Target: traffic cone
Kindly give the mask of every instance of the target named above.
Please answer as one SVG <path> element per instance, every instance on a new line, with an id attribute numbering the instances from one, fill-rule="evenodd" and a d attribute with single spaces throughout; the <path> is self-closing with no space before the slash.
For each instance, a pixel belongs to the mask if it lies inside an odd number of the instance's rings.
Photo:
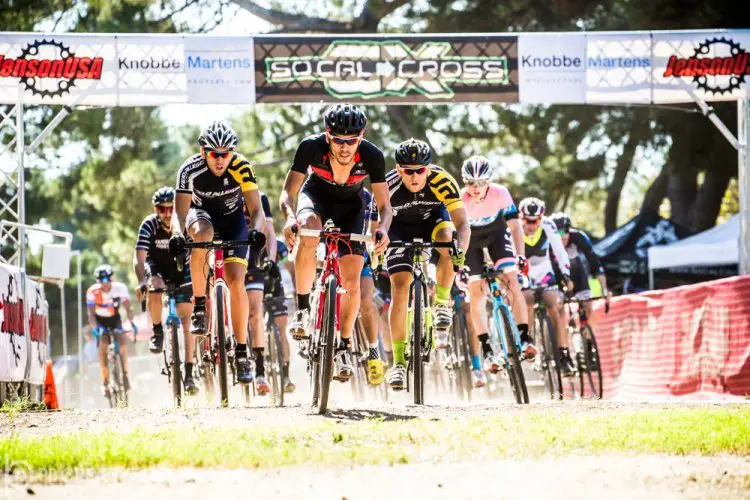
<path id="1" fill-rule="evenodd" d="M 46 365 L 46 374 L 44 384 L 44 402 L 48 410 L 60 410 L 56 392 L 51 360 L 47 360 Z"/>

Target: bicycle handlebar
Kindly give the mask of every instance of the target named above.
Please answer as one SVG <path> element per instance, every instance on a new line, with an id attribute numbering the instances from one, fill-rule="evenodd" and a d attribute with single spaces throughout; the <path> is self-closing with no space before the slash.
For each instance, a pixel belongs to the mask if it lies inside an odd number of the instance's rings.
<path id="1" fill-rule="evenodd" d="M 324 237 L 327 235 L 335 235 L 340 238 L 358 242 L 369 242 L 372 238 L 372 234 L 344 233 L 337 230 L 327 229 L 308 229 L 300 228 L 298 233 L 302 236 L 311 237 Z"/>
<path id="2" fill-rule="evenodd" d="M 238 246 L 252 246 L 252 243 L 247 240 L 230 240 L 226 241 L 222 240 L 215 240 L 208 242 L 186 242 L 184 246 L 187 249 L 229 249 Z"/>

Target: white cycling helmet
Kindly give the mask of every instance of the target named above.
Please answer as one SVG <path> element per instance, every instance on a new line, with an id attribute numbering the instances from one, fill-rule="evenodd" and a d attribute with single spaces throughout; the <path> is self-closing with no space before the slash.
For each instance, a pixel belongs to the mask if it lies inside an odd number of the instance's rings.
<path id="1" fill-rule="evenodd" d="M 238 143 L 238 136 L 230 126 L 221 121 L 214 121 L 203 131 L 198 140 L 200 147 L 214 149 L 234 149 Z"/>
<path id="2" fill-rule="evenodd" d="M 519 205 L 519 210 L 523 216 L 530 217 L 540 217 L 544 216 L 545 210 L 545 203 L 541 200 L 537 198 L 531 197 L 522 199 Z"/>
<path id="3" fill-rule="evenodd" d="M 475 155 L 466 160 L 462 166 L 461 173 L 463 181 L 475 181 L 488 180 L 492 177 L 493 169 L 486 157 L 479 155 Z"/>

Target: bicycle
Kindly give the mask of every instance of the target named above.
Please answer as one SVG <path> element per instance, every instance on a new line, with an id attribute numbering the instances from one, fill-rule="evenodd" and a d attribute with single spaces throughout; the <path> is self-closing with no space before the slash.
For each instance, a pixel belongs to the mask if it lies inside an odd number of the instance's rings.
<path id="1" fill-rule="evenodd" d="M 98 327 L 99 332 L 97 336 L 100 338 L 105 335 L 109 335 L 110 341 L 108 345 L 107 358 L 107 362 L 110 372 L 108 391 L 108 401 L 111 408 L 122 406 L 128 406 L 128 402 L 129 382 L 125 373 L 124 360 L 120 352 L 119 336 L 125 333 L 121 328 L 107 327 Z"/>
<path id="2" fill-rule="evenodd" d="M 491 298 L 492 310 L 490 318 L 491 322 L 489 330 L 495 352 L 498 352 L 498 346 L 502 354 L 501 367 L 507 375 L 517 404 L 529 404 L 528 391 L 522 366 L 525 357 L 522 352 L 520 334 L 506 300 L 498 278 L 506 274 L 501 270 L 496 269 L 488 262 L 490 261 L 488 248 L 483 249 L 485 261 L 481 275 L 482 279 L 487 283 Z"/>
<path id="3" fill-rule="evenodd" d="M 216 240 L 209 242 L 185 242 L 184 249 L 205 249 L 213 251 L 213 261 L 210 265 L 210 273 L 206 283 L 207 293 L 207 312 L 209 316 L 209 333 L 203 341 L 202 354 L 209 353 L 208 360 L 218 366 L 220 401 L 220 407 L 228 407 L 229 403 L 228 370 L 234 355 L 233 334 L 230 320 L 231 316 L 230 290 L 224 278 L 224 251 L 237 246 L 247 246 L 253 243 L 249 236 L 249 240 L 232 240 L 228 241 Z M 246 404 L 249 400 L 250 384 L 243 384 L 243 393 Z M 236 376 L 233 362 L 231 368 L 233 375 L 233 385 L 236 384 Z M 180 263 L 185 259 L 177 258 L 178 270 L 182 271 Z"/>
<path id="4" fill-rule="evenodd" d="M 468 340 L 469 331 L 467 325 L 465 311 L 467 294 L 455 285 L 452 288 L 452 294 L 454 310 L 454 319 L 451 331 L 450 341 L 447 351 L 447 362 L 446 366 L 455 385 L 455 391 L 461 400 L 471 401 L 473 388 L 471 378 L 471 349 Z"/>
<path id="5" fill-rule="evenodd" d="M 168 282 L 166 288 L 162 287 L 153 287 L 148 289 L 148 293 L 159 294 L 166 293 L 168 299 L 166 324 L 169 334 L 163 350 L 164 362 L 164 367 L 162 374 L 166 375 L 172 388 L 172 393 L 176 406 L 180 408 L 182 401 L 182 381 L 180 351 L 179 332 L 181 325 L 180 319 L 177 315 L 176 310 L 176 303 L 175 294 L 180 287 Z M 145 296 L 141 302 L 141 308 L 142 312 L 146 312 L 146 300 Z"/>
<path id="6" fill-rule="evenodd" d="M 543 293 L 550 288 L 543 284 L 537 284 L 529 288 L 533 293 L 534 307 L 534 330 L 537 341 L 537 361 L 534 365 L 535 370 L 541 372 L 545 386 L 549 393 L 551 400 L 563 400 L 563 388 L 558 345 L 555 332 L 543 301 Z"/>
<path id="7" fill-rule="evenodd" d="M 270 379 L 272 392 L 272 403 L 281 407 L 284 406 L 284 393 L 282 372 L 283 364 L 281 349 L 281 337 L 282 333 L 276 323 L 275 319 L 270 312 L 280 305 L 284 303 L 286 299 L 282 297 L 274 297 L 271 291 L 264 294 L 264 320 L 267 349 L 265 355 L 265 367 Z"/>
<path id="8" fill-rule="evenodd" d="M 573 359 L 575 364 L 579 383 L 577 391 L 580 397 L 585 397 L 587 380 L 590 389 L 596 399 L 603 399 L 603 380 L 598 348 L 595 336 L 592 328 L 588 322 L 588 317 L 584 305 L 587 302 L 603 299 L 603 297 L 599 297 L 584 299 L 569 296 L 566 300 L 569 315 L 568 332 L 576 354 Z M 571 303 L 577 304 L 578 325 L 577 326 L 572 311 Z M 609 304 L 605 305 L 605 313 L 609 312 Z"/>
<path id="9" fill-rule="evenodd" d="M 322 271 L 316 279 L 311 295 L 311 311 L 316 311 L 311 317 L 311 328 L 312 334 L 309 338 L 306 353 L 308 361 L 308 371 L 311 376 L 312 390 L 312 405 L 317 406 L 319 414 L 324 414 L 327 409 L 331 379 L 333 368 L 334 347 L 340 338 L 340 295 L 347 292 L 340 287 L 341 282 L 339 270 L 338 247 L 339 242 L 369 242 L 372 236 L 353 233 L 344 233 L 334 226 L 332 221 L 328 219 L 321 230 L 295 228 L 302 237 L 320 238 L 324 241 L 326 252 Z"/>
<path id="10" fill-rule="evenodd" d="M 407 332 L 410 332 L 408 347 L 406 351 L 407 367 L 407 391 L 413 392 L 415 404 L 424 404 L 424 363 L 429 363 L 431 350 L 433 346 L 432 321 L 426 279 L 427 273 L 425 268 L 427 260 L 424 253 L 438 248 L 448 248 L 453 252 L 457 252 L 457 233 L 454 232 L 452 242 L 425 242 L 419 237 L 410 242 L 402 241 L 390 241 L 388 248 L 405 248 L 412 262 L 412 271 L 414 279 L 410 285 L 409 294 L 409 309 L 411 313 L 411 318 L 407 317 Z M 383 265 L 381 257 L 379 266 Z"/>

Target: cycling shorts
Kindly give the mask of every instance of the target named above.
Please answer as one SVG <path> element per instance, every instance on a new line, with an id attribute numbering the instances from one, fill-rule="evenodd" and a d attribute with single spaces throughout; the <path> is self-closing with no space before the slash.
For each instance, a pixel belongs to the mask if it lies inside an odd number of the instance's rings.
<path id="1" fill-rule="evenodd" d="M 340 198 L 333 199 L 329 195 L 314 187 L 317 185 L 306 182 L 299 194 L 297 201 L 297 219 L 312 213 L 317 215 L 324 225 L 328 219 L 333 221 L 335 227 L 346 233 L 365 234 L 369 220 L 366 220 L 367 202 L 364 189 L 360 189 L 356 192 L 351 194 L 342 193 Z M 339 255 L 355 254 L 363 256 L 365 252 L 365 244 L 361 242 L 342 242 L 338 246 Z"/>
<path id="2" fill-rule="evenodd" d="M 288 316 L 288 308 L 286 303 L 286 299 L 282 281 L 280 275 L 275 277 L 268 275 L 265 280 L 264 297 L 264 306 L 269 313 L 274 318 Z"/>
<path id="3" fill-rule="evenodd" d="M 420 238 L 427 242 L 434 241 L 438 231 L 445 228 L 456 229 L 447 210 L 443 204 L 426 214 L 424 218 L 417 223 L 401 221 L 395 216 L 392 222 L 389 233 L 390 241 L 398 241 L 411 242 L 416 238 Z M 409 250 L 404 248 L 389 248 L 386 252 L 386 265 L 389 275 L 400 272 L 412 272 L 412 261 Z M 426 259 L 430 259 L 430 255 L 426 255 Z"/>
<path id="4" fill-rule="evenodd" d="M 509 272 L 516 269 L 516 259 L 511 232 L 503 217 L 500 217 L 487 226 L 471 228 L 471 235 L 465 261 L 470 271 L 470 277 L 475 279 L 481 275 L 485 259 L 483 249 L 487 248 L 492 264 L 499 269 Z"/>
<path id="5" fill-rule="evenodd" d="M 166 285 L 173 285 L 179 287 L 175 293 L 175 303 L 189 303 L 192 299 L 192 284 L 189 266 L 187 264 L 181 274 L 175 269 L 164 269 L 168 272 L 161 272 L 157 266 L 152 262 L 146 261 L 145 274 L 147 280 L 151 277 L 157 277 L 163 280 Z"/>
<path id="6" fill-rule="evenodd" d="M 372 279 L 374 277 L 374 273 L 372 267 L 372 263 L 371 258 L 369 252 L 365 252 L 365 261 L 361 273 L 361 278 L 368 278 Z"/>
<path id="7" fill-rule="evenodd" d="M 213 219 L 206 211 L 196 207 L 191 207 L 186 218 L 186 227 L 188 228 L 199 220 L 202 220 L 212 225 L 214 232 L 214 239 L 227 241 L 236 240 L 248 240 L 249 231 L 242 210 L 239 210 L 231 214 Z M 225 263 L 233 262 L 237 262 L 247 266 L 249 257 L 249 249 L 248 245 L 238 245 L 225 251 Z"/>

